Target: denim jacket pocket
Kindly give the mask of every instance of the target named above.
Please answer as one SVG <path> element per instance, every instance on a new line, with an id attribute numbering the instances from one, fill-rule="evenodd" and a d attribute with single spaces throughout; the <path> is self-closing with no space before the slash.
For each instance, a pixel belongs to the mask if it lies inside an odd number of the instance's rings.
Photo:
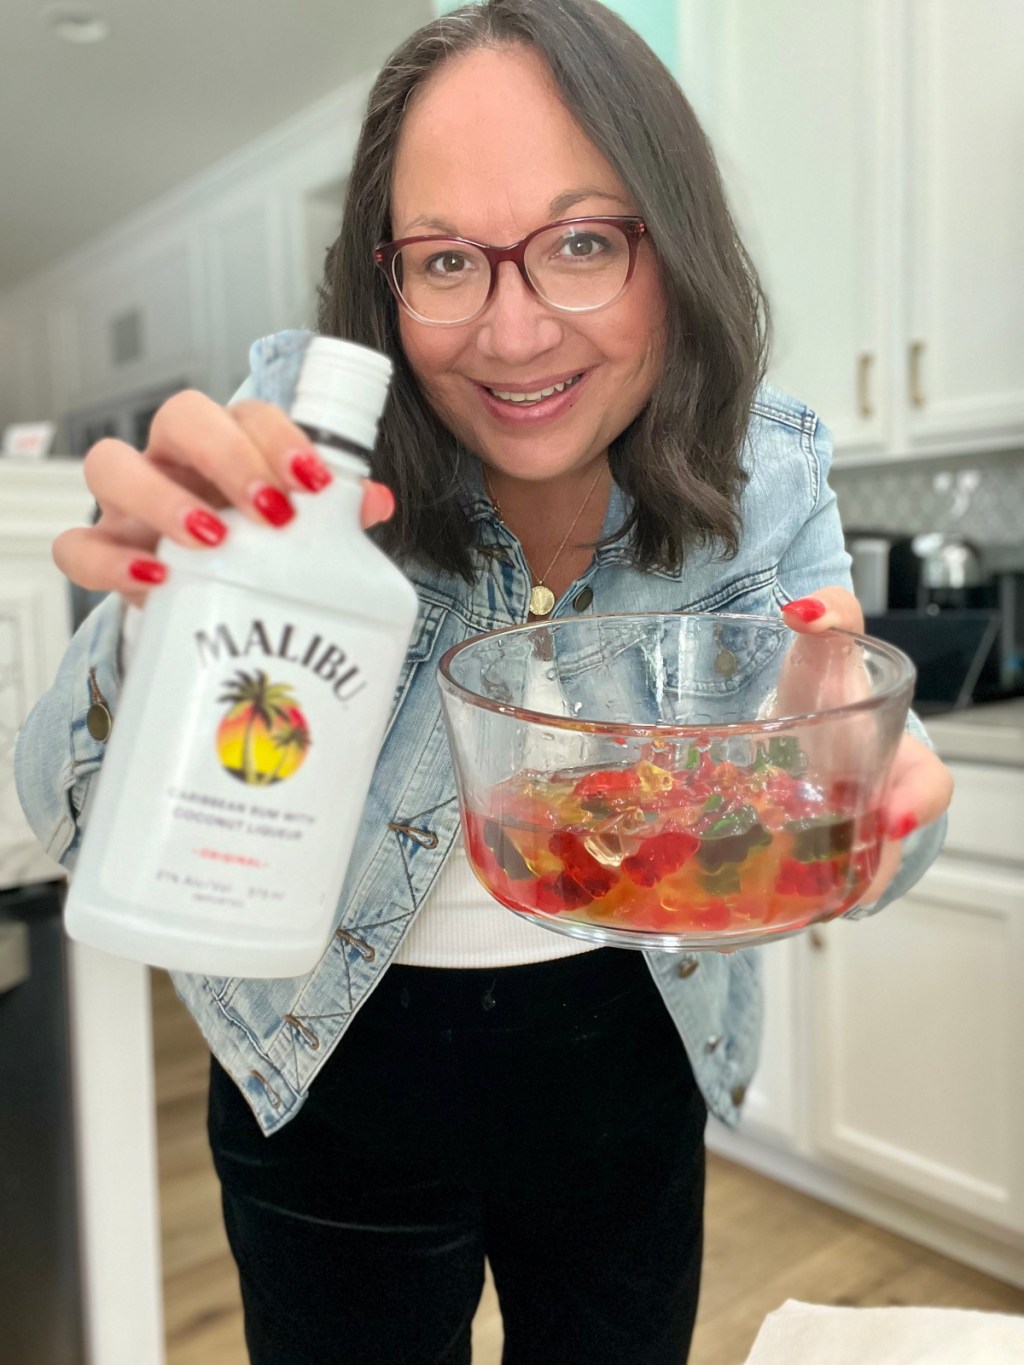
<path id="1" fill-rule="evenodd" d="M 742 693 L 753 676 L 769 662 L 781 645 L 776 630 L 769 626 L 751 632 L 749 617 L 779 618 L 775 596 L 776 574 L 774 566 L 768 569 L 748 573 L 683 604 L 679 610 L 688 614 L 713 613 L 716 619 L 711 634 L 694 642 L 693 649 L 666 651 L 665 678 L 667 686 L 683 695 L 707 698 L 733 698 Z"/>

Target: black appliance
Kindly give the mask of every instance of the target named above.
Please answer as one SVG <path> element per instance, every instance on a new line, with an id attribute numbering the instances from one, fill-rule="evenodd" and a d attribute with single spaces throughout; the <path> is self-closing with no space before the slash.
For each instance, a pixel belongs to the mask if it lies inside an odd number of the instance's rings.
<path id="1" fill-rule="evenodd" d="M 847 530 L 846 544 L 851 556 L 854 588 L 868 619 L 868 631 L 899 646 L 914 659 L 919 671 L 917 704 L 926 711 L 1024 695 L 1024 550 L 983 551 L 963 536 L 928 532 L 909 537 L 871 530 Z"/>
<path id="2" fill-rule="evenodd" d="M 82 1316 L 65 951 L 62 918 L 62 880 L 0 891 L 0 1243 L 0 1359 L 21 1365 L 83 1365 L 86 1360 Z"/>
<path id="3" fill-rule="evenodd" d="M 878 615 L 865 615 L 865 632 L 899 647 L 915 663 L 917 674 L 913 706 L 921 714 L 951 711 L 981 701 L 1000 699 L 1006 695 L 1001 686 L 997 664 L 998 656 L 995 647 L 999 636 L 1000 616 L 998 612 L 966 609 L 950 609 L 943 612 L 927 613 L 899 610 Z"/>

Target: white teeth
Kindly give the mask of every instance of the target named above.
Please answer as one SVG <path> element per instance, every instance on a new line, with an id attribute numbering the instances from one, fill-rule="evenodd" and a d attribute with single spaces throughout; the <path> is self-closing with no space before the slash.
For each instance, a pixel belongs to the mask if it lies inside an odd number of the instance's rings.
<path id="1" fill-rule="evenodd" d="M 502 400 L 518 404 L 533 404 L 557 392 L 561 392 L 575 384 L 582 375 L 577 375 L 568 380 L 532 393 L 521 393 L 505 392 L 494 389 L 489 390 L 494 396 Z"/>

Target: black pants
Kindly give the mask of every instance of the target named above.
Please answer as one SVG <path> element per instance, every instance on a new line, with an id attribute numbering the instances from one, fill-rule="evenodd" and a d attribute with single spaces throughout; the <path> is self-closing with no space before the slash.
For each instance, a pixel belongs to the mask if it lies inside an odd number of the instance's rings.
<path id="1" fill-rule="evenodd" d="M 228 1076 L 213 1063 L 209 1126 L 230 1243 L 239 1265 L 251 1365 L 469 1365 L 471 1321 L 481 1293 L 485 1255 L 492 1265 L 505 1327 L 504 1365 L 683 1365 L 688 1353 L 701 1275 L 705 1107 L 683 1047 L 640 954 L 607 948 L 548 963 L 486 971 L 392 967 L 355 1020 L 297 1115 L 280 1133 L 266 1139 Z"/>

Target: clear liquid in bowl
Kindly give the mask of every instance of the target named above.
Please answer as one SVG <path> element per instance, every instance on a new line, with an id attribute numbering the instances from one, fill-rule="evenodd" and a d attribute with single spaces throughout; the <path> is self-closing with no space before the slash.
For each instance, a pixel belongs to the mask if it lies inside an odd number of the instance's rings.
<path id="1" fill-rule="evenodd" d="M 759 748 L 758 760 L 747 768 L 715 757 L 713 744 L 666 755 L 653 746 L 641 760 L 620 768 L 524 771 L 492 788 L 485 801 L 464 811 L 468 857 L 479 879 L 495 898 L 513 910 L 545 920 L 603 927 L 624 938 L 643 933 L 728 942 L 779 936 L 849 909 L 861 899 L 878 866 L 882 830 L 877 806 L 866 804 L 864 792 L 841 780 L 822 788 L 802 774 L 803 756 L 790 740 Z"/>

